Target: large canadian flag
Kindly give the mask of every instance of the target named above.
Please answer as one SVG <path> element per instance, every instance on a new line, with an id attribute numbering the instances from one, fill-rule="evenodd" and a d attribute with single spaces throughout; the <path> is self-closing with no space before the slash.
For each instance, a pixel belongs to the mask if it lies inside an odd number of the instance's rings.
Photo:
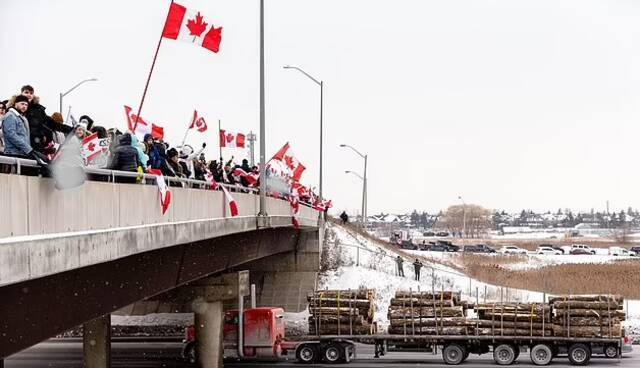
<path id="1" fill-rule="evenodd" d="M 170 205 L 172 196 L 171 192 L 168 188 L 166 182 L 162 173 L 159 169 L 149 169 L 148 172 L 153 175 L 156 175 L 156 183 L 158 188 L 160 199 L 160 204 L 163 216 L 168 209 Z"/>
<path id="2" fill-rule="evenodd" d="M 207 126 L 206 122 L 203 117 L 198 115 L 197 110 L 194 110 L 194 114 L 191 125 L 190 125 L 189 129 L 191 129 L 196 128 L 199 132 L 203 133 L 207 130 Z"/>
<path id="3" fill-rule="evenodd" d="M 289 143 L 288 142 L 273 156 L 272 160 L 280 161 L 287 169 L 291 177 L 295 182 L 299 181 L 303 173 L 307 168 L 302 164 L 299 161 L 294 155 L 290 149 Z"/>
<path id="4" fill-rule="evenodd" d="M 89 136 L 83 139 L 82 144 L 81 154 L 87 164 L 91 162 L 94 158 L 102 152 L 102 148 L 100 145 L 100 141 L 97 133 L 94 133 Z"/>
<path id="5" fill-rule="evenodd" d="M 227 206 L 227 211 L 229 212 L 224 215 L 226 216 L 231 215 L 229 216 L 234 217 L 238 216 L 239 212 L 238 208 L 237 203 L 230 193 L 227 188 L 223 185 L 221 187 L 224 194 L 225 199 Z"/>
<path id="6" fill-rule="evenodd" d="M 185 7 L 172 1 L 163 32 L 163 37 L 190 43 L 197 44 L 215 53 L 219 51 L 222 35 L 222 27 L 217 27 L 212 23 L 210 19 L 206 18 L 197 11 Z"/>
<path id="7" fill-rule="evenodd" d="M 245 135 L 241 133 L 232 133 L 221 129 L 219 133 L 220 139 L 220 148 L 245 148 Z"/>

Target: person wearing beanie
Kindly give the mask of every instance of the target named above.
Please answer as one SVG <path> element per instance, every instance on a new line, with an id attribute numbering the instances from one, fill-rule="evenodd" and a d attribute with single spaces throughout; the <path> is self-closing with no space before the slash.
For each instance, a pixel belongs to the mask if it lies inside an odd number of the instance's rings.
<path id="1" fill-rule="evenodd" d="M 30 129 L 29 124 L 25 115 L 29 105 L 29 101 L 28 97 L 21 95 L 17 95 L 13 102 L 13 107 L 10 108 L 3 120 L 2 124 L 5 144 L 4 153 L 8 155 L 21 156 L 30 156 L 33 151 L 30 141 Z"/>
<path id="2" fill-rule="evenodd" d="M 20 95 L 27 98 L 29 103 L 28 109 L 24 115 L 29 123 L 30 143 L 34 150 L 38 152 L 43 153 L 53 140 L 54 132 L 59 131 L 66 135 L 73 131 L 71 127 L 61 124 L 57 124 L 45 111 L 45 107 L 40 104 L 39 97 L 34 94 L 34 89 L 31 85 L 26 85 L 21 88 Z M 17 96 L 12 97 L 11 105 L 15 105 L 15 100 Z"/>
<path id="3" fill-rule="evenodd" d="M 118 145 L 113 153 L 112 159 L 108 169 L 133 172 L 137 172 L 138 168 L 141 164 L 138 157 L 138 151 L 132 145 L 132 137 L 129 133 L 125 133 L 119 138 Z M 118 177 L 116 181 L 123 183 L 136 183 L 136 176 L 130 177 Z"/>

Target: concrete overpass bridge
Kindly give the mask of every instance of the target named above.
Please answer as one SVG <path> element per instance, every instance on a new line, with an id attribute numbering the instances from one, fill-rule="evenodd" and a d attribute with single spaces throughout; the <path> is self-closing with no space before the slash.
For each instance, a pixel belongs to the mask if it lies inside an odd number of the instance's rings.
<path id="1" fill-rule="evenodd" d="M 260 278 L 262 303 L 283 306 L 295 311 L 304 307 L 303 298 L 312 287 L 319 264 L 321 231 L 316 210 L 302 206 L 299 215 L 300 229 L 293 229 L 289 202 L 272 198 L 266 198 L 266 216 L 258 216 L 259 196 L 255 193 L 232 192 L 239 209 L 239 217 L 229 217 L 225 212 L 225 199 L 221 191 L 176 187 L 171 188 L 173 198 L 169 211 L 162 216 L 156 185 L 122 184 L 105 181 L 87 181 L 81 188 L 65 191 L 55 190 L 53 179 L 13 174 L 0 174 L 0 211 L 3 215 L 0 228 L 0 359 L 83 323 L 86 331 L 93 333 L 92 347 L 85 351 L 86 366 L 107 366 L 108 362 L 109 313 L 148 299 L 191 284 L 207 288 L 221 287 L 210 277 L 225 271 L 250 268 Z M 211 304 L 200 318 L 221 328 L 222 302 L 208 299 Z M 118 173 L 96 169 L 91 175 L 113 179 Z M 285 280 L 291 283 L 278 289 L 275 284 Z M 190 185 L 205 185 L 193 180 Z"/>

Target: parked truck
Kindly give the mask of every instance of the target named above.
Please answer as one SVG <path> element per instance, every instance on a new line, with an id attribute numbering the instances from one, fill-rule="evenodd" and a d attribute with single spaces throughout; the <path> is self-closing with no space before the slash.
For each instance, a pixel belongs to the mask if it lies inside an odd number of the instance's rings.
<path id="1" fill-rule="evenodd" d="M 294 341 L 286 339 L 284 312 L 282 308 L 275 307 L 249 308 L 243 311 L 242 327 L 243 335 L 241 347 L 238 334 L 240 321 L 238 309 L 226 312 L 224 322 L 224 346 L 225 358 L 241 358 L 245 359 L 276 358 L 283 356 L 293 356 L 301 363 L 348 363 L 356 357 L 356 342 L 374 343 L 374 357 L 378 358 L 388 351 L 417 351 L 435 353 L 441 352 L 443 361 L 449 365 L 457 365 L 463 362 L 472 354 L 492 353 L 495 363 L 499 365 L 510 365 L 518 358 L 522 350 L 528 350 L 533 365 L 548 365 L 556 357 L 566 354 L 572 365 L 587 365 L 592 355 L 603 355 L 609 358 L 621 357 L 623 346 L 628 339 L 623 335 L 619 337 L 575 337 L 522 335 L 506 334 L 504 329 L 500 329 L 500 334 L 482 335 L 449 335 L 437 333 L 433 335 L 371 333 L 354 335 L 317 335 L 301 337 Z M 192 362 L 196 361 L 196 338 L 193 325 L 186 329 L 186 337 L 184 341 L 183 357 Z"/>

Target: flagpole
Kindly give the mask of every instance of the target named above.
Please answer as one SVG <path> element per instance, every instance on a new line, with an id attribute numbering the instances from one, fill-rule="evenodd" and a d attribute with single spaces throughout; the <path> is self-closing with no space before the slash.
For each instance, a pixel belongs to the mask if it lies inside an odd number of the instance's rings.
<path id="1" fill-rule="evenodd" d="M 222 146 L 220 142 L 221 123 L 221 119 L 218 119 L 218 124 L 219 130 L 218 134 L 219 148 L 219 152 L 221 164 L 224 165 L 222 161 L 223 161 L 222 156 Z"/>
<path id="2" fill-rule="evenodd" d="M 150 81 L 155 65 L 161 44 L 163 39 L 164 29 L 168 19 L 168 15 L 165 19 L 165 24 L 163 27 L 157 46 L 155 53 L 150 70 L 148 76 L 143 93 L 136 117 L 133 129 L 135 133 L 141 113 L 143 105 L 146 95 Z M 171 0 L 170 7 L 175 1 Z"/>
<path id="3" fill-rule="evenodd" d="M 184 147 L 188 133 L 191 130 L 193 123 L 194 125 L 195 119 L 193 119 L 192 118 L 192 123 L 190 124 L 185 132 L 181 146 L 182 147 Z M 195 118 L 195 110 L 194 112 L 194 118 Z"/>

